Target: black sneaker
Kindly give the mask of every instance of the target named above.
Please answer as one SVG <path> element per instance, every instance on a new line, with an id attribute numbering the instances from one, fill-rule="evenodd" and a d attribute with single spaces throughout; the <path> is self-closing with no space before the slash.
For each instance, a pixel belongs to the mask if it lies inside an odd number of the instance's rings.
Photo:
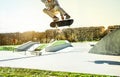
<path id="1" fill-rule="evenodd" d="M 66 15 L 65 13 L 66 19 L 70 19 L 70 17 L 67 13 Z"/>

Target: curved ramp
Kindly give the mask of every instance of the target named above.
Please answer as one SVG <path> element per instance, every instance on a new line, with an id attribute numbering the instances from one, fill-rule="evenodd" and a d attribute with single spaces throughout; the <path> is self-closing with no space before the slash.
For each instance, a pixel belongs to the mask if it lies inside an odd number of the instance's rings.
<path id="1" fill-rule="evenodd" d="M 64 40 L 66 42 L 63 44 L 52 46 L 52 45 L 47 47 L 46 49 L 45 47 L 45 51 L 48 52 L 55 52 L 68 47 L 72 47 L 72 46 L 68 41 Z M 56 42 L 58 41 L 56 41 L 51 44 L 54 44 Z"/>
<path id="2" fill-rule="evenodd" d="M 38 42 L 34 42 L 30 41 L 28 42 L 27 42 L 23 44 L 16 48 L 16 51 L 26 51 L 31 47 L 36 44 L 40 44 Z"/>
<path id="3" fill-rule="evenodd" d="M 120 55 L 120 29 L 118 29 L 112 32 L 107 35 L 96 44 L 89 52 L 92 53 L 100 54 L 109 55 Z"/>

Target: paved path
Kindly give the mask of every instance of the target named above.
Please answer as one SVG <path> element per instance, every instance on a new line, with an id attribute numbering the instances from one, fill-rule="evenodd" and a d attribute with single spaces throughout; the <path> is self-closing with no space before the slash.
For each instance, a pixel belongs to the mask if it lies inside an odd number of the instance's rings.
<path id="1" fill-rule="evenodd" d="M 49 54 L 45 54 L 41 56 L 29 56 L 17 53 L 7 52 L 0 52 L 0 66 L 11 67 L 30 68 L 35 69 L 47 70 L 60 71 L 74 72 L 83 73 L 102 74 L 109 75 L 113 75 L 120 76 L 120 56 L 116 56 L 100 55 L 87 53 L 90 48 L 89 44 L 88 43 L 84 44 L 86 43 L 83 44 L 79 44 L 79 45 L 74 47 L 71 51 L 67 52 L 67 49 L 64 49 L 65 52 L 61 52 Z"/>

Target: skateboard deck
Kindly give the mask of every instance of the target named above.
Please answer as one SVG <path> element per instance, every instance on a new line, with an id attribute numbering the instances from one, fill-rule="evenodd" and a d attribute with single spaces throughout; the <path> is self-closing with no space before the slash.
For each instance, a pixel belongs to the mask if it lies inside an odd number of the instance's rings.
<path id="1" fill-rule="evenodd" d="M 57 27 L 70 26 L 73 22 L 75 20 L 71 19 L 67 19 L 69 20 L 63 20 L 55 22 L 51 22 L 50 25 L 50 27 Z"/>

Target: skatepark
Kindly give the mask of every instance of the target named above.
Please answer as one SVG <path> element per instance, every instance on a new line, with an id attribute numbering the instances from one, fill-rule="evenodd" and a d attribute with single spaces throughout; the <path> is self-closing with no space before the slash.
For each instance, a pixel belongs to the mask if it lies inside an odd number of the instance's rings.
<path id="1" fill-rule="evenodd" d="M 120 19 L 119 21 L 120 15 L 120 0 L 64 0 L 6 0 L 1 0 L 0 3 L 1 8 L 0 13 L 0 67 L 4 67 L 18 68 L 25 68 L 41 70 L 46 70 L 62 72 L 77 73 L 89 74 L 108 75 L 118 77 L 120 77 L 120 23 Z M 7 69 L 8 73 L 2 70 L 6 76 L 12 71 L 8 70 Z M 111 26 L 116 30 L 109 32 Z M 0 72 L 0 77 L 5 77 L 1 75 L 1 70 Z M 46 76 L 49 77 L 58 77 L 56 76 Z M 38 75 L 33 77 L 39 77 Z M 69 77 L 68 75 L 63 77 Z M 115 29 L 114 27 L 119 27 Z M 36 72 L 32 74 L 37 74 Z M 78 76 L 73 77 L 79 77 Z M 97 77 L 99 76 L 94 76 Z"/>
<path id="2" fill-rule="evenodd" d="M 15 53 L 11 52 L 1 51 L 0 54 L 0 66 L 5 67 L 23 68 L 27 68 L 45 70 L 59 71 L 72 72 L 83 73 L 96 74 L 107 75 L 116 76 L 120 76 L 120 57 L 119 46 L 120 40 L 116 38 L 120 38 L 119 33 L 120 32 L 119 29 L 109 34 L 98 42 L 86 42 L 70 43 L 67 41 L 66 40 L 66 44 L 59 47 L 58 46 L 58 50 L 55 49 L 55 52 L 54 50 L 48 51 L 51 46 L 51 45 L 53 42 L 46 47 L 46 48 L 41 51 L 39 55 L 31 55 L 29 52 L 33 51 L 34 48 L 40 45 L 40 44 L 33 42 L 29 42 L 28 41 L 29 45 L 21 46 L 17 47 L 19 48 L 17 49 L 22 48 L 27 52 L 25 53 L 24 51 L 14 52 Z M 100 52 L 104 50 L 104 54 L 103 52 Z M 27 48 L 30 47 L 29 49 Z M 112 50 L 111 48 L 112 46 Z M 53 47 L 52 49 L 54 49 Z M 112 37 L 113 36 L 115 37 Z M 116 39 L 118 40 L 115 40 Z"/>

